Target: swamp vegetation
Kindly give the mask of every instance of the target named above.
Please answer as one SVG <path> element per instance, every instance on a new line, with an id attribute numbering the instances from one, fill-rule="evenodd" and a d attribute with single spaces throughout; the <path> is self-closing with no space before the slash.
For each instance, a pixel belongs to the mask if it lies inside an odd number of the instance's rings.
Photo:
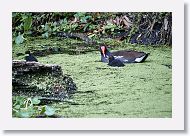
<path id="1" fill-rule="evenodd" d="M 118 50 L 122 50 L 126 49 L 131 50 L 142 51 L 151 54 L 144 63 L 137 63 L 127 64 L 123 67 L 111 67 L 100 61 L 100 54 L 98 44 L 89 44 L 84 42 L 84 41 L 67 37 L 65 38 L 55 36 L 53 31 L 48 30 L 48 27 L 41 29 L 37 27 L 39 22 L 34 22 L 30 25 L 30 19 L 26 20 L 27 16 L 23 20 L 27 21 L 28 27 L 34 25 L 35 27 L 29 29 L 37 29 L 35 30 L 29 31 L 25 25 L 25 29 L 18 29 L 19 24 L 14 23 L 13 45 L 12 54 L 13 60 L 24 60 L 25 51 L 30 50 L 37 58 L 40 63 L 47 64 L 56 64 L 61 66 L 63 74 L 69 75 L 73 80 L 77 86 L 77 90 L 69 99 L 65 99 L 65 101 L 48 103 L 39 106 L 40 102 L 37 98 L 13 97 L 13 108 L 18 110 L 27 106 L 22 102 L 27 101 L 32 104 L 31 105 L 34 114 L 38 115 L 42 114 L 47 116 L 55 114 L 60 117 L 67 118 L 144 118 L 172 118 L 172 50 L 170 38 L 163 40 L 157 40 L 155 45 L 153 40 L 150 45 L 142 44 L 142 39 L 135 43 L 130 43 L 131 39 L 126 37 L 123 40 L 111 37 L 99 37 L 101 32 L 97 34 L 93 33 L 89 37 L 98 42 L 95 43 L 103 43 L 107 45 L 111 51 Z M 63 16 L 67 16 L 67 22 L 63 23 L 66 32 L 80 31 L 78 26 L 89 23 L 84 33 L 93 31 L 94 22 L 91 27 L 88 19 L 96 21 L 95 14 L 90 17 L 89 13 L 83 14 L 78 13 L 74 15 L 80 19 L 72 24 L 77 24 L 76 28 L 70 26 L 73 30 L 69 29 L 67 24 L 73 16 L 69 14 Z M 32 18 L 36 18 L 40 15 L 46 16 L 46 23 L 48 16 L 50 21 L 56 16 L 56 20 L 61 19 L 60 14 L 54 14 L 47 16 L 49 14 L 41 13 L 38 16 L 34 14 Z M 105 35 L 114 34 L 119 30 L 118 25 L 106 28 Z M 35 117 L 22 112 L 22 116 L 18 115 L 13 111 L 13 117 Z M 100 22 L 103 20 L 110 19 L 111 15 L 104 14 L 99 17 Z M 155 24 L 159 13 L 155 13 L 152 22 Z M 161 21 L 164 17 L 165 14 L 167 19 L 169 14 L 162 13 L 162 17 L 159 19 L 161 24 Z M 35 36 L 31 36 L 29 32 L 35 32 Z M 137 13 L 132 16 L 143 16 L 143 15 Z M 114 13 L 113 18 L 121 17 Z M 22 15 L 22 13 L 17 13 L 17 17 Z M 145 13 L 144 14 L 150 17 L 150 14 Z M 130 32 L 132 32 L 133 27 L 130 28 Z M 27 23 L 23 23 L 21 27 L 22 27 Z M 41 18 L 43 24 L 43 16 Z M 149 20 L 145 15 L 145 19 Z M 126 15 L 133 15 L 129 13 Z M 29 19 L 32 14 L 31 12 Z M 167 31 L 168 36 L 170 35 Z M 57 27 L 53 29 L 58 29 Z"/>

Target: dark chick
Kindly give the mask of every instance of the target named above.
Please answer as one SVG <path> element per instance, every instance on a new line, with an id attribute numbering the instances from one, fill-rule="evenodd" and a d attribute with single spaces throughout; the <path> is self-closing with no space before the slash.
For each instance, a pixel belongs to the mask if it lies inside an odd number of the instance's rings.
<path id="1" fill-rule="evenodd" d="M 26 51 L 25 54 L 26 54 L 25 59 L 27 61 L 33 61 L 38 62 L 38 60 L 29 52 L 31 51 Z"/>
<path id="2" fill-rule="evenodd" d="M 110 55 L 108 59 L 109 61 L 108 65 L 114 67 L 122 67 L 126 65 L 122 64 L 124 63 L 119 60 L 114 58 L 115 57 L 111 55 L 111 57 Z"/>

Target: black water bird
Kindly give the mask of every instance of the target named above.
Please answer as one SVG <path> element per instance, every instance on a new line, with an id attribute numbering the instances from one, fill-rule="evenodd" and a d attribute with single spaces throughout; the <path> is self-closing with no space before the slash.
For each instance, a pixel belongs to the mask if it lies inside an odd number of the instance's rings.
<path id="1" fill-rule="evenodd" d="M 30 61 L 31 63 L 31 61 L 38 62 L 38 60 L 29 52 L 31 51 L 26 51 L 25 54 L 26 54 L 25 59 L 26 61 Z"/>
<path id="2" fill-rule="evenodd" d="M 109 51 L 105 45 L 101 45 L 103 46 L 100 46 L 101 60 L 103 62 L 107 63 L 109 62 L 108 57 L 112 55 L 117 60 L 119 60 L 124 63 L 137 63 L 144 62 L 147 58 L 149 55 L 149 53 L 140 52 L 131 50 L 123 50 L 112 52 Z"/>
<path id="3" fill-rule="evenodd" d="M 119 60 L 114 58 L 115 57 L 111 55 L 111 56 L 108 57 L 109 62 L 108 65 L 114 67 L 121 67 L 125 66 L 122 61 Z"/>

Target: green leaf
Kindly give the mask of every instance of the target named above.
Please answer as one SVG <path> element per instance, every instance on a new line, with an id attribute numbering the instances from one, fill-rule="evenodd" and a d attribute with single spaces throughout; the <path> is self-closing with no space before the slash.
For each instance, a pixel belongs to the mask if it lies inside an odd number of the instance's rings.
<path id="1" fill-rule="evenodd" d="M 19 32 L 19 35 L 15 38 L 15 42 L 16 44 L 20 44 L 24 42 L 24 38 L 22 33 L 21 36 Z"/>
<path id="2" fill-rule="evenodd" d="M 44 38 L 48 38 L 49 36 L 48 32 L 44 32 L 46 33 L 42 34 L 43 39 Z"/>
<path id="3" fill-rule="evenodd" d="M 25 97 L 21 96 L 16 96 L 15 100 L 16 98 L 16 102 L 21 103 L 25 100 Z"/>
<path id="4" fill-rule="evenodd" d="M 53 25 L 54 26 L 56 27 L 57 26 L 57 22 L 54 22 Z"/>
<path id="5" fill-rule="evenodd" d="M 19 117 L 23 118 L 27 118 L 31 117 L 31 116 L 30 112 L 20 112 L 19 115 Z"/>
<path id="6" fill-rule="evenodd" d="M 43 106 L 41 110 L 40 115 L 44 114 L 46 110 L 45 106 Z"/>
<path id="7" fill-rule="evenodd" d="M 35 97 L 32 99 L 32 103 L 35 104 L 39 104 L 40 102 L 40 101 L 38 97 Z"/>
<path id="8" fill-rule="evenodd" d="M 27 109 L 21 109 L 19 113 L 19 117 L 26 118 L 32 117 L 35 112 L 34 113 L 33 107 L 31 107 Z"/>
<path id="9" fill-rule="evenodd" d="M 52 31 L 55 32 L 57 29 L 57 27 L 54 27 Z"/>
<path id="10" fill-rule="evenodd" d="M 33 17 L 29 16 L 28 17 L 24 19 L 24 30 L 25 32 L 29 30 L 31 28 L 32 24 L 32 18 Z"/>
<path id="11" fill-rule="evenodd" d="M 20 105 L 16 105 L 14 108 L 18 110 L 18 108 L 19 110 L 21 106 Z"/>
<path id="12" fill-rule="evenodd" d="M 48 116 L 50 116 L 55 114 L 55 109 L 51 107 L 47 106 L 45 106 L 45 111 L 46 109 L 45 114 Z"/>
<path id="13" fill-rule="evenodd" d="M 47 31 L 49 30 L 49 25 L 47 24 L 45 24 L 44 30 Z"/>

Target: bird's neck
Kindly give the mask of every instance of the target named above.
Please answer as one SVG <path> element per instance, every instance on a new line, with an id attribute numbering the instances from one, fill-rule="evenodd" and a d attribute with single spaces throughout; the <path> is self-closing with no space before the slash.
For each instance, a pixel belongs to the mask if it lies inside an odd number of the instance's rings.
<path id="1" fill-rule="evenodd" d="M 106 53 L 107 56 L 110 56 L 111 54 L 109 50 L 107 50 Z"/>

